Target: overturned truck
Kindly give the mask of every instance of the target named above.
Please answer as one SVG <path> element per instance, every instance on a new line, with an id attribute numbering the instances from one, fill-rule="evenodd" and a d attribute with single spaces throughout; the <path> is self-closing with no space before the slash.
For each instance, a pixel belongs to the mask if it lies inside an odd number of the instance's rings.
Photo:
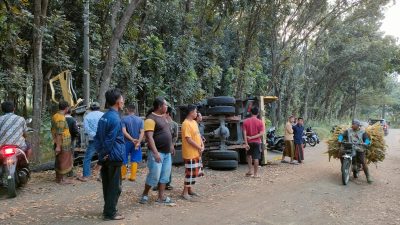
<path id="1" fill-rule="evenodd" d="M 258 106 L 260 110 L 260 119 L 265 123 L 267 120 L 267 114 L 271 106 L 270 104 L 278 99 L 276 96 L 259 96 L 250 98 L 243 100 L 227 96 L 211 97 L 203 101 L 199 106 L 199 111 L 203 114 L 205 145 L 205 151 L 203 157 L 204 164 L 212 169 L 224 169 L 222 170 L 236 169 L 239 163 L 246 163 L 246 156 L 243 136 L 242 125 L 244 119 L 250 117 L 250 109 L 254 106 Z M 266 132 L 262 139 L 262 157 L 261 164 L 266 164 Z M 178 107 L 176 119 L 178 122 L 182 123 L 184 119 L 184 107 Z M 181 152 L 179 144 L 177 147 L 177 153 L 174 158 L 174 162 L 180 162 Z"/>

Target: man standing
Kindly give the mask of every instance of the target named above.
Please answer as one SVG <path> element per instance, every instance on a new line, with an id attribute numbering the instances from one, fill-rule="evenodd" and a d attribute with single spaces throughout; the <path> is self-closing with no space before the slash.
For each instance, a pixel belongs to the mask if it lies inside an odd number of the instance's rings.
<path id="1" fill-rule="evenodd" d="M 172 143 L 172 138 L 170 125 L 165 116 L 167 109 L 167 102 L 161 97 L 157 97 L 153 103 L 153 108 L 147 115 L 144 125 L 145 135 L 149 151 L 147 154 L 147 164 L 149 171 L 146 179 L 145 186 L 140 202 L 142 204 L 148 203 L 148 194 L 151 188 L 159 185 L 158 192 L 158 196 L 157 203 L 172 204 L 173 202 L 169 197 L 165 197 L 164 193 L 166 185 L 169 182 L 172 164 L 171 153 L 174 154 L 174 147 Z"/>
<path id="2" fill-rule="evenodd" d="M 288 120 L 285 126 L 285 133 L 284 137 L 285 147 L 283 153 L 281 162 L 283 163 L 287 163 L 288 162 L 284 160 L 286 156 L 290 157 L 290 163 L 293 164 L 297 164 L 297 162 L 294 162 L 294 143 L 293 130 L 294 116 L 292 115 L 290 116 L 289 116 Z"/>
<path id="3" fill-rule="evenodd" d="M 28 159 L 30 158 L 32 150 L 31 149 L 26 142 L 25 139 L 27 128 L 26 122 L 24 118 L 15 114 L 14 103 L 10 101 L 6 101 L 1 104 L 1 108 L 4 114 L 4 115 L 0 116 L 0 145 L 17 145 L 20 149 L 24 151 Z"/>
<path id="4" fill-rule="evenodd" d="M 125 180 L 126 178 L 128 162 L 129 162 L 129 154 L 130 156 L 130 174 L 129 181 L 136 181 L 136 176 L 138 165 L 138 163 L 142 161 L 141 143 L 143 139 L 144 135 L 144 125 L 143 120 L 139 117 L 135 115 L 135 110 L 136 110 L 134 105 L 128 105 L 127 108 L 128 115 L 122 119 L 122 130 L 124 134 L 125 138 L 125 151 L 124 164 L 122 167 L 122 179 Z"/>
<path id="5" fill-rule="evenodd" d="M 259 177 L 258 173 L 258 169 L 259 161 L 261 158 L 261 138 L 265 131 L 265 127 L 262 121 L 257 118 L 259 111 L 258 107 L 254 106 L 251 110 L 251 117 L 244 120 L 243 125 L 243 130 L 246 149 L 248 166 L 248 171 L 245 176 L 249 176 L 257 178 Z M 252 172 L 252 163 L 254 163 L 254 175 Z"/>
<path id="6" fill-rule="evenodd" d="M 83 162 L 83 176 L 78 178 L 81 181 L 86 182 L 89 178 L 91 175 L 91 161 L 96 151 L 94 143 L 94 138 L 96 134 L 98 126 L 98 123 L 100 119 L 104 114 L 104 113 L 100 111 L 100 107 L 99 103 L 95 102 L 92 102 L 90 106 L 91 113 L 90 111 L 84 118 L 84 130 L 89 142 L 86 150 L 85 155 Z"/>
<path id="7" fill-rule="evenodd" d="M 179 126 L 178 125 L 174 120 L 173 122 L 173 108 L 169 106 L 168 107 L 166 115 L 167 121 L 168 121 L 170 125 L 172 138 L 172 143 L 174 147 L 178 139 Z M 172 190 L 173 188 L 172 184 L 171 186 L 172 178 L 172 167 L 169 181 L 166 185 L 166 189 L 168 190 Z"/>
<path id="8" fill-rule="evenodd" d="M 187 200 L 191 200 L 192 196 L 198 196 L 193 190 L 193 186 L 196 182 L 196 178 L 202 175 L 201 170 L 201 162 L 200 157 L 204 149 L 204 145 L 199 130 L 198 124 L 196 120 L 197 116 L 197 107 L 194 105 L 189 105 L 187 109 L 188 113 L 185 120 L 182 124 L 182 156 L 184 160 L 185 168 L 185 174 L 184 187 L 182 197 Z"/>
<path id="9" fill-rule="evenodd" d="M 55 164 L 56 178 L 56 182 L 60 184 L 69 184 L 70 181 L 65 180 L 64 176 L 70 172 L 72 168 L 73 164 L 72 160 L 71 141 L 71 137 L 68 125 L 66 121 L 65 115 L 69 109 L 69 104 L 65 101 L 59 101 L 59 111 L 53 115 L 51 125 L 51 131 L 54 143 L 55 155 Z"/>
<path id="10" fill-rule="evenodd" d="M 68 109 L 68 110 L 65 115 L 66 121 L 68 125 L 69 130 L 71 137 L 71 146 L 72 166 L 74 163 L 74 152 L 76 144 L 75 140 L 78 138 L 79 138 L 79 129 L 77 125 L 77 123 L 74 117 L 71 116 L 71 109 Z M 74 167 L 73 166 L 70 172 L 69 172 L 67 176 L 69 177 L 73 177 L 77 175 L 75 175 Z"/>
<path id="11" fill-rule="evenodd" d="M 99 155 L 99 162 L 102 167 L 101 170 L 101 174 L 103 190 L 104 202 L 105 202 L 103 212 L 104 220 L 121 220 L 125 218 L 118 214 L 116 207 L 122 190 L 121 181 L 121 167 L 124 159 L 125 145 L 121 121 L 118 111 L 123 109 L 124 103 L 123 97 L 119 89 L 112 89 L 105 92 L 106 104 L 111 108 L 100 118 L 94 142 L 95 148 Z"/>
<path id="12" fill-rule="evenodd" d="M 297 163 L 302 163 L 302 162 L 304 159 L 304 155 L 303 138 L 304 128 L 303 124 L 304 124 L 303 118 L 299 117 L 297 120 L 297 124 L 294 126 L 293 127 L 294 138 L 295 150 L 295 159 L 299 162 Z"/>

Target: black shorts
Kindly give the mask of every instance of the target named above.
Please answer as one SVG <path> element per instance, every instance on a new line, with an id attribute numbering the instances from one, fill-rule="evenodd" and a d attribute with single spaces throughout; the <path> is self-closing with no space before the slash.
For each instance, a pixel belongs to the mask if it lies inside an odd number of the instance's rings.
<path id="1" fill-rule="evenodd" d="M 252 156 L 253 159 L 261 159 L 261 143 L 249 143 L 250 148 L 247 152 L 248 157 L 249 156 Z"/>

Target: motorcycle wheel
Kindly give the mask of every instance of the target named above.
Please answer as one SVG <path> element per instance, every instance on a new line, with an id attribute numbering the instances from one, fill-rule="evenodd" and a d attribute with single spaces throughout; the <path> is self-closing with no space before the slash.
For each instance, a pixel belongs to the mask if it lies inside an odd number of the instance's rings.
<path id="1" fill-rule="evenodd" d="M 16 195 L 16 180 L 15 175 L 9 179 L 7 177 L 7 190 L 8 196 L 9 198 L 13 198 L 16 197 L 17 193 Z"/>
<path id="2" fill-rule="evenodd" d="M 342 175 L 342 181 L 343 185 L 347 185 L 349 181 L 350 175 L 350 171 L 351 161 L 348 159 L 344 159 L 342 165 L 341 169 Z"/>
<path id="3" fill-rule="evenodd" d="M 282 152 L 283 152 L 284 148 L 284 142 L 282 141 L 280 141 L 276 144 L 275 149 Z"/>
<path id="4" fill-rule="evenodd" d="M 313 138 L 308 138 L 307 140 L 309 145 L 312 147 L 316 146 L 317 143 L 315 139 Z"/>

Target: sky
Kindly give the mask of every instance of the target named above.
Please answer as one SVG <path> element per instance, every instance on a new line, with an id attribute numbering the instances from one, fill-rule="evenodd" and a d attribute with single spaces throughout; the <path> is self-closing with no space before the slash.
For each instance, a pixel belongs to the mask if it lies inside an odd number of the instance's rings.
<path id="1" fill-rule="evenodd" d="M 386 10 L 385 11 L 385 18 L 382 23 L 381 30 L 385 32 L 385 34 L 394 36 L 400 40 L 400 1 L 396 0 L 395 6 L 394 4 L 393 6 L 393 2 L 389 3 Z"/>

